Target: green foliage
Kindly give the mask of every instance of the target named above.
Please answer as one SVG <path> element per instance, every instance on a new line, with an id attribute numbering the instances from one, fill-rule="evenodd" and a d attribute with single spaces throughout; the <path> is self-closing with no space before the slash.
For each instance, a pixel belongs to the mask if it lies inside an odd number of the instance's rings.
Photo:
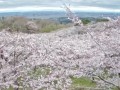
<path id="1" fill-rule="evenodd" d="M 85 18 L 83 18 L 82 21 L 83 24 L 85 25 L 90 23 L 91 21 L 89 19 Z"/>
<path id="2" fill-rule="evenodd" d="M 71 23 L 73 22 L 66 17 L 59 17 L 58 20 L 60 23 L 61 24 L 66 24 Z"/>
<path id="3" fill-rule="evenodd" d="M 0 21 L 0 28 L 1 30 L 9 27 L 9 29 L 10 27 L 12 31 L 21 31 L 22 32 L 26 30 L 26 29 L 25 25 L 28 20 L 27 18 L 21 17 L 8 17 L 4 18 L 4 19 Z"/>
<path id="4" fill-rule="evenodd" d="M 96 22 L 108 22 L 109 20 L 108 19 L 100 18 L 101 19 L 96 19 Z"/>
<path id="5" fill-rule="evenodd" d="M 2 18 L 0 21 L 0 30 L 5 29 L 3 28 L 8 28 L 8 27 L 13 31 L 25 32 L 28 33 L 29 31 L 27 29 L 26 25 L 28 21 L 31 21 L 35 23 L 38 27 L 38 31 L 36 33 L 40 32 L 44 33 L 48 33 L 62 28 L 70 27 L 72 25 L 71 21 L 70 21 L 65 17 L 58 18 L 57 20 L 53 19 L 30 19 L 23 17 L 5 17 L 7 18 Z M 83 18 L 81 19 L 84 25 L 91 23 L 92 19 L 91 21 L 91 18 Z M 98 18 L 93 20 L 96 22 L 105 22 L 110 20 L 107 19 L 102 19 L 102 18 L 100 19 Z"/>
<path id="6" fill-rule="evenodd" d="M 108 22 L 110 20 L 103 18 L 93 18 L 89 17 L 87 18 L 81 18 L 83 24 L 85 25 L 91 23 L 92 21 L 95 22 Z"/>
<path id="7" fill-rule="evenodd" d="M 69 27 L 71 25 L 69 23 L 65 24 L 66 23 L 63 24 L 58 21 L 57 21 L 50 19 L 30 19 L 22 17 L 7 17 L 5 18 L 0 20 L 0 30 L 10 27 L 9 28 L 13 31 L 25 32 L 25 33 L 29 32 L 26 26 L 27 22 L 30 21 L 35 22 L 38 27 L 38 32 L 35 33 L 41 32 L 44 33 L 48 32 L 46 33 L 53 31 L 63 28 Z"/>

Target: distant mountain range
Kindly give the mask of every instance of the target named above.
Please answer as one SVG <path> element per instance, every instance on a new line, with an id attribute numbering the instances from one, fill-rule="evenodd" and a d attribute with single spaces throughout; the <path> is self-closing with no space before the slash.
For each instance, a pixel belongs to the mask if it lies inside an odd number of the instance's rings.
<path id="1" fill-rule="evenodd" d="M 0 13 L 0 17 L 15 16 L 21 16 L 29 18 L 48 18 L 46 19 L 50 18 L 53 18 L 66 17 L 66 13 L 62 11 L 58 12 L 60 11 L 43 11 L 37 12 L 38 11 L 34 12 L 14 12 Z M 107 13 L 101 12 L 103 13 L 89 12 L 75 12 L 75 14 L 79 17 L 83 18 L 88 17 L 100 18 L 101 17 L 108 17 L 115 18 L 119 16 L 120 16 L 120 13 Z"/>

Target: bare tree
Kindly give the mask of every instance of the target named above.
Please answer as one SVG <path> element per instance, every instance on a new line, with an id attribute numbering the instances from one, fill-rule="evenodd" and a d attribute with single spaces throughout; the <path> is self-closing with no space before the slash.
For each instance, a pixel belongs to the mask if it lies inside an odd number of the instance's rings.
<path id="1" fill-rule="evenodd" d="M 80 17 L 78 17 L 71 11 L 70 6 L 71 5 L 67 6 L 64 2 L 63 4 L 63 8 L 66 10 L 66 14 L 69 20 L 71 20 L 73 22 L 75 26 L 83 26 L 83 24 L 81 20 L 78 18 Z"/>

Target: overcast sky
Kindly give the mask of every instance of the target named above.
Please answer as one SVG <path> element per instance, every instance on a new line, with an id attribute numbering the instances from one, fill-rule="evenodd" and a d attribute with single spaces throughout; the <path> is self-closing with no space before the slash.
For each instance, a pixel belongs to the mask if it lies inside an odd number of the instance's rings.
<path id="1" fill-rule="evenodd" d="M 62 4 L 62 1 L 66 3 L 68 5 L 70 4 L 71 5 L 71 9 L 73 10 L 86 11 L 104 12 L 104 11 L 107 12 L 120 12 L 120 0 L 61 0 L 63 1 L 59 0 L 0 0 L 0 12 L 7 12 L 22 11 L 34 11 L 49 10 L 63 10 L 63 8 L 61 8 Z"/>

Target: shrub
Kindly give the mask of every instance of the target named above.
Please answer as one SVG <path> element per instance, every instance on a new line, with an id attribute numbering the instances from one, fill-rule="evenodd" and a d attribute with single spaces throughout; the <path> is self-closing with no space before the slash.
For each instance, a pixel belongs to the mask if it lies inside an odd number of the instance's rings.
<path id="1" fill-rule="evenodd" d="M 85 25 L 90 23 L 91 21 L 88 19 L 84 18 L 83 20 L 82 18 L 82 23 Z"/>
<path id="2" fill-rule="evenodd" d="M 60 22 L 50 19 L 33 19 L 35 20 L 24 18 L 26 17 L 8 17 L 4 18 L 4 19 L 0 21 L 0 27 L 1 31 L 3 29 L 5 29 L 9 27 L 12 31 L 16 31 L 28 33 L 35 33 L 42 32 L 46 33 L 44 32 L 49 32 L 57 30 L 61 28 L 69 27 L 71 25 L 69 24 L 60 24 Z"/>
<path id="3" fill-rule="evenodd" d="M 101 19 L 97 19 L 96 22 L 108 22 L 109 20 L 108 19 L 100 18 Z"/>
<path id="4" fill-rule="evenodd" d="M 12 29 L 12 31 L 19 31 L 24 32 L 26 29 L 25 25 L 28 20 L 27 18 L 21 17 L 7 17 L 3 20 L 1 20 L 2 26 L 0 27 L 1 29 L 8 28 L 8 27 Z"/>

